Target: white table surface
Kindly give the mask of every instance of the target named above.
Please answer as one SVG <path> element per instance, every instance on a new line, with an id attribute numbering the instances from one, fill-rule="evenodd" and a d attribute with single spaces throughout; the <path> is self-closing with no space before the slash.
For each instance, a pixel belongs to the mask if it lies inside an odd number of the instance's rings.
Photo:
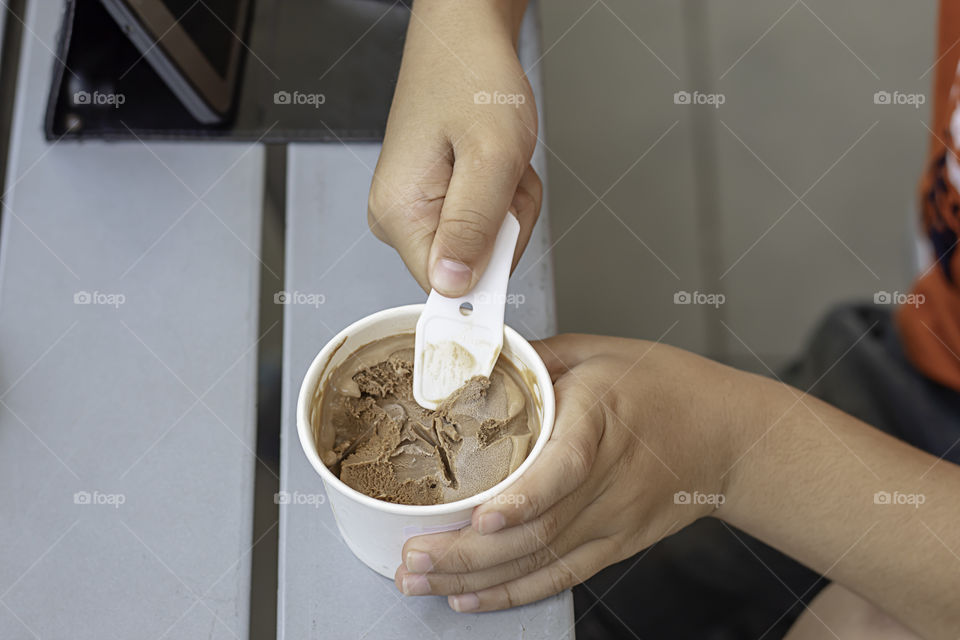
<path id="1" fill-rule="evenodd" d="M 254 474 L 258 259 L 263 181 L 263 147 L 233 144 L 49 143 L 42 136 L 42 122 L 62 6 L 53 0 L 28 1 L 0 237 L 0 629 L 0 638 L 247 638 Z M 120 305 L 74 303 L 85 292 L 102 303 L 125 298 Z M 90 493 L 91 504 L 75 504 L 77 494 Z"/>

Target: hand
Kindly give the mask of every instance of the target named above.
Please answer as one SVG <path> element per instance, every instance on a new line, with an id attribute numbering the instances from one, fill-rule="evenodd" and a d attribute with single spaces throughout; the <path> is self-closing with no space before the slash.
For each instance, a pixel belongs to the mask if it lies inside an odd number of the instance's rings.
<path id="1" fill-rule="evenodd" d="M 398 589 L 409 595 L 449 595 L 450 606 L 459 611 L 484 611 L 515 606 L 541 599 L 584 581 L 604 567 L 628 557 L 715 510 L 725 494 L 724 473 L 730 468 L 737 446 L 737 424 L 757 412 L 769 381 L 734 370 L 667 345 L 617 338 L 565 335 L 534 344 L 555 380 L 557 417 L 553 435 L 534 465 L 501 496 L 475 509 L 470 527 L 458 531 L 411 538 L 403 548 L 403 562 L 395 576 Z"/>
<path id="2" fill-rule="evenodd" d="M 515 267 L 527 243 L 541 208 L 542 184 L 529 163 L 536 141 L 537 117 L 533 94 L 517 58 L 514 43 L 525 3 L 513 0 L 470 3 L 420 0 L 414 4 L 401 70 L 369 199 L 368 221 L 374 235 L 397 250 L 414 277 L 425 290 L 432 288 L 449 297 L 464 295 L 475 285 L 488 263 L 496 235 L 509 208 L 518 216 L 521 228 L 513 263 Z"/>

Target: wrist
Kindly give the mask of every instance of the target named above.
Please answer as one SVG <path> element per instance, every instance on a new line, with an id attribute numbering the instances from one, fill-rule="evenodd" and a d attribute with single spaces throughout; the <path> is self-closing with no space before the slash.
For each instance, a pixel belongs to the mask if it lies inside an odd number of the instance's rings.
<path id="1" fill-rule="evenodd" d="M 724 413 L 727 417 L 722 428 L 724 440 L 718 468 L 721 491 L 725 500 L 712 515 L 732 524 L 738 520 L 737 514 L 743 507 L 744 489 L 753 483 L 757 464 L 756 456 L 761 454 L 763 441 L 769 431 L 785 419 L 795 398 L 790 394 L 786 386 L 762 376 L 737 371 L 737 379 L 732 389 L 726 390 L 724 401 Z"/>

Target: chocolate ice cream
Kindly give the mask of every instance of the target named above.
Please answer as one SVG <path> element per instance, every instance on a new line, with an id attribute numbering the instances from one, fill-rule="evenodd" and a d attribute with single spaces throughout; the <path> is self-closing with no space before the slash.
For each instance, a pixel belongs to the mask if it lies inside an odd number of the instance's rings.
<path id="1" fill-rule="evenodd" d="M 369 496 L 394 503 L 418 505 L 445 503 L 469 497 L 498 484 L 519 466 L 526 457 L 540 429 L 530 391 L 517 370 L 504 358 L 499 359 L 490 378 L 476 376 L 433 411 L 420 407 L 412 396 L 413 334 L 403 334 L 374 341 L 358 349 L 332 372 L 322 393 L 322 406 L 317 442 L 322 461 L 349 486 Z"/>

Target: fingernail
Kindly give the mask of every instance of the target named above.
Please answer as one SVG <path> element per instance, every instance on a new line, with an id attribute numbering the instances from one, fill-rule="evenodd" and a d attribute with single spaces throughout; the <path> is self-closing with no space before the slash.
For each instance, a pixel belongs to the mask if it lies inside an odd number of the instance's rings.
<path id="1" fill-rule="evenodd" d="M 458 612 L 467 612 L 475 610 L 480 606 L 479 597 L 474 593 L 469 593 L 467 594 L 454 595 L 448 597 L 448 603 L 451 608 Z"/>
<path id="2" fill-rule="evenodd" d="M 407 552 L 405 560 L 405 566 L 409 572 L 422 574 L 431 571 L 433 567 L 430 556 L 424 552 L 411 550 Z"/>
<path id="3" fill-rule="evenodd" d="M 444 258 L 437 261 L 432 271 L 431 278 L 431 285 L 443 293 L 461 293 L 470 286 L 472 270 L 463 263 Z"/>
<path id="4" fill-rule="evenodd" d="M 426 576 L 409 574 L 403 577 L 402 584 L 402 589 L 404 594 L 410 596 L 419 596 L 429 594 L 431 590 L 428 580 Z"/>
<path id="5" fill-rule="evenodd" d="M 504 515 L 498 512 L 494 512 L 481 515 L 478 520 L 478 532 L 482 535 L 490 534 L 503 529 L 506 523 Z"/>

